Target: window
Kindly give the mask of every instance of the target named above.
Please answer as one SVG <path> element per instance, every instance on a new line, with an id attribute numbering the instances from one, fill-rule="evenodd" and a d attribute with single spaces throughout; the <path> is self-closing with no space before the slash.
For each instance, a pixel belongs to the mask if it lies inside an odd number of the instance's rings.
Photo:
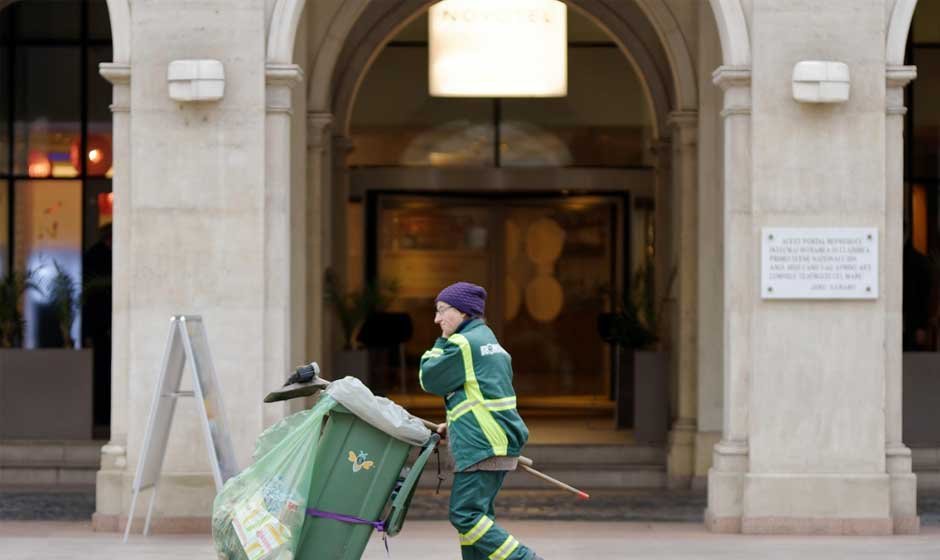
<path id="1" fill-rule="evenodd" d="M 83 268 L 83 258 L 102 238 L 111 219 L 111 175 L 112 151 L 110 103 L 111 87 L 98 73 L 98 63 L 111 60 L 111 43 L 106 0 L 26 0 L 15 2 L 0 13 L 0 276 L 12 270 L 35 271 L 34 279 L 41 286 L 52 276 L 56 264 L 78 284 L 89 279 Z M 66 342 L 46 294 L 30 290 L 24 304 L 24 347 L 61 347 Z M 78 346 L 83 342 L 81 318 L 66 331 Z M 95 273 L 110 277 L 110 263 L 106 272 L 98 269 Z"/>
<path id="2" fill-rule="evenodd" d="M 907 88 L 907 121 L 905 125 L 904 255 L 903 342 L 905 351 L 936 351 L 940 346 L 940 289 L 938 283 L 940 256 L 940 213 L 938 209 L 940 197 L 940 25 L 940 2 L 920 2 L 916 10 L 910 31 L 907 64 L 917 65 L 917 78 Z"/>

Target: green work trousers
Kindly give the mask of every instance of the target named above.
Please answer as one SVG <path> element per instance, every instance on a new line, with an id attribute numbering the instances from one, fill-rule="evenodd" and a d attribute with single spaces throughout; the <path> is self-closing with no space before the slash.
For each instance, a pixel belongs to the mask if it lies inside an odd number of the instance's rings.
<path id="1" fill-rule="evenodd" d="M 506 475 L 506 471 L 455 472 L 450 501 L 450 523 L 458 530 L 463 560 L 530 560 L 534 553 L 519 542 L 495 522 L 494 505 L 495 499 Z"/>

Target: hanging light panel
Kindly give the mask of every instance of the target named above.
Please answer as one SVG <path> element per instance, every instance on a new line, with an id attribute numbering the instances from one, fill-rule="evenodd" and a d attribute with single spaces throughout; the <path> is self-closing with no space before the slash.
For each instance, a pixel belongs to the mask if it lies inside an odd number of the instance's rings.
<path id="1" fill-rule="evenodd" d="M 565 4 L 555 0 L 444 0 L 432 6 L 429 12 L 429 87 L 431 96 L 452 97 L 561 97 L 567 95 L 567 41 Z"/>

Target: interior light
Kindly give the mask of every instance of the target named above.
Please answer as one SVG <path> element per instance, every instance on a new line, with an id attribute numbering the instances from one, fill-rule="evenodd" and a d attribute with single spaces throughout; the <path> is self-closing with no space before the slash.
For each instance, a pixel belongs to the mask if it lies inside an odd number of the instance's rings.
<path id="1" fill-rule="evenodd" d="M 567 95 L 567 41 L 565 4 L 555 0 L 444 0 L 431 7 L 429 13 L 429 83 L 431 96 L 454 97 L 561 97 Z"/>
<path id="2" fill-rule="evenodd" d="M 29 152 L 27 160 L 27 173 L 30 178 L 44 178 L 49 176 L 52 171 L 52 164 L 46 154 L 37 150 L 33 150 Z"/>

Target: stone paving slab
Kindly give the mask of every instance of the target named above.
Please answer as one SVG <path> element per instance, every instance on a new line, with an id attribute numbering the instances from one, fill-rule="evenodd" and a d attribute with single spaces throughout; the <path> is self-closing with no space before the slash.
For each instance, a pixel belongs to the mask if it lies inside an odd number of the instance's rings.
<path id="1" fill-rule="evenodd" d="M 690 560 L 733 560 L 758 559 L 781 560 L 913 560 L 940 558 L 940 527 L 927 527 L 921 535 L 886 537 L 825 537 L 718 535 L 706 532 L 700 524 L 527 521 L 510 521 L 505 525 L 517 538 L 536 549 L 549 560 L 624 559 Z M 122 544 L 120 535 L 112 533 L 93 533 L 88 522 L 15 522 L 0 522 L 0 560 L 74 560 L 97 559 L 148 560 L 164 559 L 215 560 L 216 556 L 208 536 L 132 536 L 128 544 Z M 389 540 L 391 560 L 456 560 L 459 556 L 456 538 L 452 528 L 445 522 L 407 522 L 401 535 Z M 362 560 L 382 560 L 387 558 L 381 537 L 376 535 L 370 542 Z"/>
<path id="2" fill-rule="evenodd" d="M 702 523 L 706 500 L 704 492 L 658 490 L 604 491 L 592 492 L 591 501 L 579 501 L 566 492 L 506 489 L 500 492 L 497 502 L 497 512 L 500 517 L 512 519 L 574 521 L 620 521 Z M 94 489 L 86 487 L 62 488 L 57 490 L 41 489 L 16 489 L 0 487 L 0 520 L 74 521 L 89 520 L 95 509 Z M 408 520 L 446 520 L 449 494 L 445 489 L 438 495 L 432 490 L 421 490 L 416 493 L 408 515 Z M 917 499 L 922 526 L 940 526 L 940 493 L 921 493 Z"/>

